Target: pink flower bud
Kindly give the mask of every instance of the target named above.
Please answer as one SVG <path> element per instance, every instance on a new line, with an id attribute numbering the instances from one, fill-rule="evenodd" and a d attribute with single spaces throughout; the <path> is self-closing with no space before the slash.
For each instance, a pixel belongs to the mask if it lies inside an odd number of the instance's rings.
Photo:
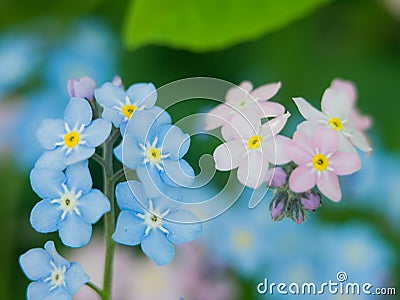
<path id="1" fill-rule="evenodd" d="M 304 209 L 309 210 L 315 210 L 320 206 L 321 200 L 321 196 L 316 192 L 312 190 L 311 191 L 304 193 L 301 197 L 301 203 Z"/>
<path id="2" fill-rule="evenodd" d="M 89 100 L 93 99 L 94 91 L 96 87 L 96 83 L 95 82 L 92 78 L 88 77 L 83 77 L 80 79 L 70 79 L 68 83 L 68 92 L 71 98 L 72 97 L 84 98 L 88 100 Z"/>
<path id="3" fill-rule="evenodd" d="M 286 183 L 287 179 L 287 175 L 284 169 L 280 167 L 275 167 L 277 168 L 274 168 L 273 176 L 271 181 L 270 184 L 271 187 L 275 187 L 275 188 L 283 186 Z"/>

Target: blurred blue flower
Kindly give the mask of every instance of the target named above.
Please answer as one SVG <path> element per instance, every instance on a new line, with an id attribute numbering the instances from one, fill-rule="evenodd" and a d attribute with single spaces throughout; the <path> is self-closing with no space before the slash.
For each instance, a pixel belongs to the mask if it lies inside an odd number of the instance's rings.
<path id="1" fill-rule="evenodd" d="M 200 234 L 202 227 L 195 215 L 188 211 L 181 209 L 176 205 L 171 205 L 171 201 L 162 197 L 150 198 L 146 195 L 143 184 L 136 181 L 131 181 L 118 184 L 116 190 L 116 198 L 121 211 L 118 217 L 116 228 L 113 238 L 117 243 L 133 246 L 141 244 L 142 251 L 158 265 L 164 265 L 169 263 L 172 259 L 174 255 L 174 248 L 172 243 L 180 244 L 192 241 Z"/>
<path id="2" fill-rule="evenodd" d="M 136 110 L 140 111 L 146 109 L 150 109 L 155 105 L 157 98 L 157 92 L 155 86 L 151 83 L 139 83 L 131 85 L 125 93 L 123 88 L 112 83 L 107 82 L 99 88 L 95 90 L 95 95 L 96 99 L 104 109 L 103 112 L 103 118 L 113 122 L 114 126 L 121 129 L 122 134 L 125 130 L 126 124 Z"/>
<path id="3" fill-rule="evenodd" d="M 183 194 L 179 187 L 188 186 L 194 181 L 194 172 L 190 165 L 182 158 L 188 150 L 190 143 L 190 138 L 188 134 L 184 134 L 178 127 L 171 125 L 165 125 L 171 119 L 166 113 L 162 111 L 158 114 L 159 108 L 155 107 L 153 109 L 135 112 L 128 123 L 123 140 L 122 145 L 116 148 L 115 153 L 118 158 L 128 167 L 137 171 L 138 176 L 146 188 L 147 194 L 151 197 L 155 197 L 161 193 L 175 200 L 181 200 Z"/>
<path id="4" fill-rule="evenodd" d="M 33 34 L 20 35 L 16 33 L 13 35 L 9 33 L 0 37 L 0 100 L 4 98 L 1 96 L 23 86 L 32 75 L 41 59 L 40 49 L 38 41 L 35 38 Z"/>
<path id="5" fill-rule="evenodd" d="M 111 128 L 111 124 L 108 120 L 100 119 L 92 120 L 92 110 L 88 101 L 80 98 L 72 98 L 66 108 L 64 114 L 64 120 L 60 119 L 46 119 L 42 121 L 36 133 L 36 135 L 40 143 L 46 150 L 38 160 L 34 166 L 38 168 L 50 168 L 62 170 L 67 166 L 89 158 L 94 154 L 95 148 L 104 142 L 110 134 Z"/>
<path id="6" fill-rule="evenodd" d="M 30 250 L 19 257 L 19 262 L 24 273 L 33 282 L 29 284 L 27 291 L 27 300 L 65 300 L 72 299 L 72 297 L 79 289 L 82 286 L 89 281 L 89 276 L 83 270 L 81 266 L 78 262 L 69 262 L 59 255 L 56 250 L 53 241 L 49 241 L 44 245 L 44 249 L 36 248 Z"/>
<path id="7" fill-rule="evenodd" d="M 33 228 L 37 231 L 43 233 L 53 232 L 58 230 L 61 239 L 64 244 L 71 247 L 81 247 L 87 244 L 91 238 L 92 230 L 91 224 L 96 223 L 102 215 L 110 210 L 110 204 L 106 197 L 97 189 L 92 189 L 92 179 L 88 167 L 87 160 L 79 163 L 72 165 L 66 169 L 65 174 L 61 171 L 50 169 L 33 169 L 31 173 L 31 184 L 33 189 L 43 200 L 36 204 L 31 213 L 30 221 Z"/>

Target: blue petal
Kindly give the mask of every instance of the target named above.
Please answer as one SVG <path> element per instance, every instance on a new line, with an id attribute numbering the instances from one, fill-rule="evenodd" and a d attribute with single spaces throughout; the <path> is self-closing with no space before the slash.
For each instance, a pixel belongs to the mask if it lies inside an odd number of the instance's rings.
<path id="1" fill-rule="evenodd" d="M 69 125 L 71 130 L 78 130 L 82 124 L 87 125 L 91 122 L 92 118 L 92 110 L 90 105 L 88 101 L 84 99 L 80 98 L 72 98 L 69 102 L 64 113 L 64 121 Z"/>
<path id="2" fill-rule="evenodd" d="M 126 127 L 125 134 L 131 133 L 138 142 L 145 144 L 147 142 L 151 144 L 156 136 L 157 128 L 157 123 L 154 118 L 154 114 L 147 110 L 141 111 L 135 111 L 132 116 L 128 122 Z"/>
<path id="3" fill-rule="evenodd" d="M 47 233 L 56 231 L 59 227 L 59 222 L 63 211 L 58 203 L 51 203 L 52 200 L 46 199 L 37 203 L 34 207 L 31 212 L 30 219 L 31 226 L 37 231 L 41 233 Z"/>
<path id="4" fill-rule="evenodd" d="M 95 119 L 82 133 L 82 137 L 86 142 L 88 147 L 96 147 L 103 143 L 109 136 L 111 131 L 112 126 L 110 122 L 104 119 Z"/>
<path id="5" fill-rule="evenodd" d="M 72 295 L 74 295 L 85 283 L 89 282 L 90 278 L 89 277 L 83 270 L 79 262 L 73 262 L 67 270 L 65 274 L 65 287 L 68 292 Z"/>
<path id="6" fill-rule="evenodd" d="M 65 133 L 65 127 L 63 119 L 46 119 L 42 120 L 36 132 L 36 136 L 39 142 L 45 149 L 49 150 L 53 150 L 56 146 L 55 144 L 59 142 L 63 142 L 63 137 Z"/>
<path id="7" fill-rule="evenodd" d="M 45 250 L 51 255 L 54 262 L 58 267 L 63 266 L 69 266 L 69 262 L 66 259 L 59 255 L 56 249 L 53 241 L 48 241 L 44 246 Z"/>
<path id="8" fill-rule="evenodd" d="M 87 147 L 83 145 L 77 145 L 72 151 L 72 152 L 67 155 L 66 156 L 65 161 L 66 165 L 71 165 L 89 158 L 94 154 L 95 150 L 95 148 L 91 147 Z"/>
<path id="9" fill-rule="evenodd" d="M 114 148 L 114 155 L 122 164 L 122 141 L 119 145 Z"/>
<path id="10" fill-rule="evenodd" d="M 176 126 L 172 125 L 163 125 L 159 130 L 158 134 L 159 138 L 159 142 L 161 146 L 162 152 L 164 154 L 169 154 L 171 159 L 177 160 L 183 157 L 187 152 L 189 148 L 190 144 L 190 137 L 188 134 L 184 134 L 181 129 Z"/>
<path id="11" fill-rule="evenodd" d="M 119 124 L 120 132 L 122 136 L 124 136 L 126 129 L 126 128 L 128 121 L 126 120 L 122 120 Z M 117 125 L 116 127 L 118 128 Z"/>
<path id="12" fill-rule="evenodd" d="M 48 293 L 48 296 L 45 297 L 40 300 L 72 300 L 72 295 L 62 286 L 60 286 Z"/>
<path id="13" fill-rule="evenodd" d="M 30 176 L 30 180 L 32 188 L 41 198 L 49 198 L 54 199 L 59 198 L 64 191 L 62 185 L 66 180 L 65 175 L 60 171 L 47 168 L 34 168 L 31 172 Z"/>
<path id="14" fill-rule="evenodd" d="M 170 115 L 164 110 L 161 107 L 155 106 L 153 108 L 149 110 L 153 115 L 155 120 L 157 121 L 157 125 L 160 126 L 164 125 L 171 124 L 172 121 Z"/>
<path id="15" fill-rule="evenodd" d="M 111 83 L 105 83 L 99 88 L 94 91 L 95 97 L 98 102 L 103 106 L 107 107 L 112 108 L 115 106 L 121 106 L 125 104 L 125 100 L 126 94 L 124 90 L 122 88 L 115 85 Z"/>
<path id="16" fill-rule="evenodd" d="M 169 232 L 167 236 L 171 242 L 179 244 L 189 242 L 197 238 L 202 230 L 202 226 L 198 219 L 195 215 L 188 211 L 182 210 L 178 210 L 171 213 L 165 217 L 169 219 L 174 222 L 165 221 L 163 224 L 165 228 L 167 228 Z"/>
<path id="17" fill-rule="evenodd" d="M 92 224 L 97 222 L 106 212 L 110 211 L 110 204 L 108 200 L 103 193 L 96 189 L 93 190 L 86 194 L 82 195 L 79 199 L 79 204 L 78 208 L 81 214 L 81 217 L 87 222 Z"/>
<path id="18" fill-rule="evenodd" d="M 133 213 L 130 211 L 124 210 L 120 212 L 118 217 L 115 231 L 112 237 L 115 242 L 126 245 L 133 246 L 138 245 L 141 241 L 147 227 L 142 219 L 139 218 Z"/>
<path id="19" fill-rule="evenodd" d="M 150 258 L 158 265 L 164 265 L 169 263 L 173 259 L 174 253 L 174 249 L 172 243 L 167 239 L 166 235 L 157 229 L 152 229 L 148 235 L 142 238 L 141 247 L 144 253 Z"/>
<path id="20" fill-rule="evenodd" d="M 152 83 L 138 83 L 130 86 L 126 93 L 133 103 L 137 103 L 137 107 L 144 106 L 147 108 L 150 108 L 154 106 L 156 102 L 157 98 L 157 91 L 155 87 Z"/>
<path id="21" fill-rule="evenodd" d="M 162 172 L 162 176 L 165 181 L 169 183 L 168 179 L 178 186 L 188 187 L 193 183 L 194 179 L 194 172 L 191 166 L 183 159 L 177 160 L 164 159 L 163 162 L 164 172 Z"/>
<path id="22" fill-rule="evenodd" d="M 131 180 L 132 181 L 122 182 L 118 184 L 115 191 L 118 205 L 121 210 L 130 210 L 134 212 L 144 212 L 145 210 L 144 206 L 148 206 L 148 198 L 145 191 L 143 184 L 137 181 Z"/>
<path id="23" fill-rule="evenodd" d="M 92 188 L 92 178 L 88 166 L 88 162 L 89 161 L 85 160 L 78 163 L 71 165 L 66 169 L 65 174 L 67 181 L 67 185 L 70 190 L 74 190 L 76 192 L 81 191 L 84 193 L 88 193 Z"/>
<path id="24" fill-rule="evenodd" d="M 62 241 L 65 245 L 72 247 L 81 247 L 87 244 L 90 240 L 92 232 L 92 228 L 91 224 L 90 224 L 74 213 L 68 213 L 63 221 L 60 222 L 59 229 L 59 234 Z"/>
<path id="25" fill-rule="evenodd" d="M 52 267 L 50 263 L 51 257 L 47 251 L 43 249 L 39 248 L 34 248 L 21 255 L 19 259 L 19 262 L 23 271 L 27 277 L 31 280 L 35 281 L 40 279 L 44 279 L 51 275 Z"/>
<path id="26" fill-rule="evenodd" d="M 182 192 L 180 188 L 171 186 L 164 182 L 160 176 L 160 172 L 158 170 L 155 166 L 147 165 L 142 165 L 137 168 L 137 174 L 140 180 L 144 185 L 147 196 L 151 198 L 160 196 L 161 195 L 172 199 L 178 201 L 182 200 Z"/>
<path id="27" fill-rule="evenodd" d="M 45 151 L 37 161 L 35 164 L 35 168 L 48 168 L 57 170 L 61 170 L 65 169 L 66 166 L 65 161 L 65 155 L 66 149 L 62 147 L 58 147 L 53 150 L 47 151 Z"/>
<path id="28" fill-rule="evenodd" d="M 135 136 L 129 133 L 128 133 L 124 135 L 124 136 L 122 144 L 122 148 L 121 152 L 122 156 L 122 162 L 128 167 L 132 169 L 136 169 L 139 165 L 139 164 L 143 163 L 145 156 L 143 149 L 139 148 L 139 143 Z"/>
<path id="29" fill-rule="evenodd" d="M 45 282 L 42 281 L 38 282 L 33 282 L 28 285 L 27 292 L 27 299 L 30 300 L 42 300 L 46 298 L 49 294 L 49 291 L 51 287 L 51 283 L 49 282 Z M 50 277 L 50 272 L 49 275 Z"/>
<path id="30" fill-rule="evenodd" d="M 124 120 L 125 118 L 120 111 L 117 111 L 116 109 L 105 106 L 102 114 L 102 118 L 106 120 L 113 122 L 114 126 L 117 128 L 119 128 Z"/>

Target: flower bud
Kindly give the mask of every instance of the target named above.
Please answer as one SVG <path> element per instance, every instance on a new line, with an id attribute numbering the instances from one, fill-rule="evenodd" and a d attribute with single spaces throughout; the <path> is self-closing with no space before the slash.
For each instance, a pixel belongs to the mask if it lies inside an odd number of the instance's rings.
<path id="1" fill-rule="evenodd" d="M 287 192 L 283 191 L 279 191 L 274 197 L 270 204 L 269 208 L 271 213 L 271 217 L 273 221 L 280 221 L 285 216 L 286 208 L 288 201 L 288 196 Z"/>
<path id="2" fill-rule="evenodd" d="M 302 194 L 301 197 L 301 203 L 304 209 L 309 210 L 315 210 L 320 206 L 321 202 L 321 197 L 319 193 L 315 191 L 311 190 L 307 192 Z"/>
<path id="3" fill-rule="evenodd" d="M 123 87 L 122 81 L 121 77 L 117 75 L 118 76 L 114 76 L 114 78 L 112 80 L 112 84 L 118 87 Z"/>
<path id="4" fill-rule="evenodd" d="M 279 167 L 275 167 L 273 171 L 273 176 L 270 183 L 270 186 L 275 188 L 283 186 L 286 182 L 287 180 L 287 176 L 286 172 L 283 168 Z"/>
<path id="5" fill-rule="evenodd" d="M 88 100 L 92 100 L 93 99 L 94 91 L 96 87 L 96 83 L 95 82 L 92 78 L 88 77 L 83 77 L 80 79 L 70 79 L 68 83 L 68 92 L 71 98 L 72 97 L 84 98 Z"/>
<path id="6" fill-rule="evenodd" d="M 289 213 L 290 214 L 289 216 L 292 220 L 298 224 L 301 224 L 305 219 L 305 212 L 300 202 L 296 196 L 296 199 L 293 199 L 290 204 Z"/>

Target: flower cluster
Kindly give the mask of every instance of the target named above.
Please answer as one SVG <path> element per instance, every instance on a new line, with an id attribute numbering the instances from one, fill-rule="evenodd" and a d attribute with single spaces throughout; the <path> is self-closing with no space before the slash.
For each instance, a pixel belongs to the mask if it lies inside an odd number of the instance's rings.
<path id="1" fill-rule="evenodd" d="M 273 189 L 275 193 L 270 205 L 271 217 L 278 222 L 285 216 L 300 224 L 305 220 L 306 212 L 316 210 L 321 204 L 321 193 L 331 200 L 338 203 L 342 196 L 338 176 L 349 175 L 360 170 L 361 164 L 356 148 L 367 153 L 372 150 L 364 131 L 371 126 L 371 119 L 360 114 L 355 106 L 356 98 L 356 91 L 352 82 L 335 79 L 323 95 L 321 104 L 322 112 L 317 110 L 302 98 L 292 98 L 305 120 L 298 125 L 292 139 L 279 135 L 290 115 L 284 112 L 284 107 L 279 104 L 265 101 L 273 96 L 278 90 L 281 84 L 269 84 L 262 86 L 251 92 L 253 86 L 248 82 L 244 82 L 238 87 L 230 89 L 226 95 L 226 101 L 210 111 L 207 117 L 206 129 L 210 130 L 222 125 L 221 134 L 226 141 L 214 150 L 215 169 L 223 171 L 238 168 L 237 178 L 244 185 L 257 190 L 263 182 Z M 250 198 L 249 207 L 252 208 L 260 203 Z"/>
<path id="2" fill-rule="evenodd" d="M 38 159 L 30 176 L 32 188 L 42 200 L 37 203 L 32 210 L 30 220 L 32 227 L 40 233 L 58 232 L 62 243 L 69 247 L 82 247 L 88 244 L 92 235 L 92 225 L 106 214 L 106 244 L 118 243 L 133 246 L 141 244 L 142 251 L 157 264 L 162 265 L 169 263 L 174 255 L 173 243 L 186 243 L 196 238 L 202 230 L 202 225 L 194 214 L 180 208 L 178 201 L 182 201 L 182 187 L 190 186 L 194 179 L 194 171 L 183 158 L 190 146 L 190 137 L 172 124 L 168 113 L 155 105 L 157 93 L 153 83 L 140 83 L 132 85 L 125 91 L 119 76 L 97 88 L 95 81 L 87 76 L 80 79 L 71 79 L 68 84 L 68 92 L 71 98 L 65 110 L 63 119 L 46 119 L 41 122 L 36 135 L 45 152 Z M 90 280 L 77 263 L 68 263 L 55 252 L 53 242 L 48 242 L 44 249 L 32 249 L 20 257 L 20 264 L 28 278 L 35 281 L 28 287 L 27 299 L 70 299 L 83 284 Z M 115 190 L 116 199 L 121 211 L 116 221 L 114 217 L 114 186 L 123 174 L 123 169 L 114 173 L 113 154 L 127 168 L 135 170 L 141 182 L 129 181 L 118 183 Z M 104 192 L 94 188 L 88 162 L 91 157 L 103 168 Z M 121 144 L 113 148 L 121 133 L 122 139 Z M 106 281 L 100 295 L 107 292 Z M 106 262 L 105 271 L 113 267 Z M 95 151 L 102 144 L 102 150 Z M 113 253 L 105 253 L 110 257 Z"/>

